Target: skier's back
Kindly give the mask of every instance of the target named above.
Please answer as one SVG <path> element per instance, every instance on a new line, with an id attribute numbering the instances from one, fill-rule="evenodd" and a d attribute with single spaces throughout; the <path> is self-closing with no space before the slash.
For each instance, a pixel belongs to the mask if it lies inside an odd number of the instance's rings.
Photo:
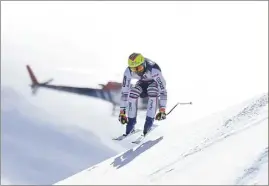
<path id="1" fill-rule="evenodd" d="M 161 120 L 166 118 L 166 112 L 165 112 L 167 101 L 167 97 L 166 82 L 162 74 L 161 69 L 158 64 L 154 62 L 147 58 L 144 58 L 140 53 L 134 53 L 129 56 L 128 62 L 128 66 L 125 71 L 122 84 L 120 110 L 119 121 L 123 124 L 127 123 L 126 128 L 126 135 L 130 134 L 134 129 L 136 123 L 137 109 L 137 99 L 140 97 L 148 97 L 147 114 L 145 121 L 143 133 L 146 134 L 151 128 L 153 124 L 154 119 Z M 138 80 L 134 87 L 131 87 L 131 79 L 138 79 Z M 159 106 L 159 111 L 155 118 L 155 115 Z M 128 107 L 128 111 L 126 111 L 127 105 Z"/>

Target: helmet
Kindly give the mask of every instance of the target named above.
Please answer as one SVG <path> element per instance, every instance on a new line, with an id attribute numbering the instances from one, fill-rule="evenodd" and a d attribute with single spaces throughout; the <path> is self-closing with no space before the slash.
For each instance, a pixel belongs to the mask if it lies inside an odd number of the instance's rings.
<path id="1" fill-rule="evenodd" d="M 128 65 L 130 68 L 137 67 L 143 64 L 145 60 L 144 59 L 144 58 L 141 54 L 137 53 L 132 53 L 129 57 L 128 61 Z"/>

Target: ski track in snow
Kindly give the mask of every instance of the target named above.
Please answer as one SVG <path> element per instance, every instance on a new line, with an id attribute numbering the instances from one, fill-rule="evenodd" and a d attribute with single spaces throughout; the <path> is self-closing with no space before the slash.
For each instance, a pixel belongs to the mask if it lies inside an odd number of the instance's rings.
<path id="1" fill-rule="evenodd" d="M 247 183 L 251 185 L 255 185 L 259 184 L 259 180 L 255 180 L 255 178 L 261 169 L 263 165 L 264 166 L 268 167 L 268 147 L 260 154 L 260 155 L 256 161 L 249 167 L 245 169 L 243 175 L 236 179 L 238 180 L 235 181 L 235 185 L 246 185 Z M 268 168 L 267 169 L 267 176 L 268 174 Z M 265 165 L 266 163 L 267 165 Z M 250 182 L 252 183 L 249 183 Z"/>

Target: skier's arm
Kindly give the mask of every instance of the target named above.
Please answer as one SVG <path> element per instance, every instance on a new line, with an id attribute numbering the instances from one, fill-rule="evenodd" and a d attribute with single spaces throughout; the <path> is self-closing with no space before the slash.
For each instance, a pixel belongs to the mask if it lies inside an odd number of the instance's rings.
<path id="1" fill-rule="evenodd" d="M 127 104 L 129 92 L 131 85 L 131 74 L 129 68 L 126 68 L 125 72 L 124 73 L 123 81 L 122 82 L 121 97 L 120 108 L 122 109 L 126 108 L 128 103 Z"/>
<path id="2" fill-rule="evenodd" d="M 152 75 L 153 79 L 157 82 L 160 95 L 160 105 L 159 103 L 160 108 L 166 108 L 167 102 L 167 97 L 166 82 L 163 76 L 161 71 L 157 69 L 155 69 L 152 71 Z"/>

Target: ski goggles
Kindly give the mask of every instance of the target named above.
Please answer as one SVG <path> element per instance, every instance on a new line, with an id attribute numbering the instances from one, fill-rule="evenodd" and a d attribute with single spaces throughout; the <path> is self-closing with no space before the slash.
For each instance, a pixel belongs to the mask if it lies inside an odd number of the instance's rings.
<path id="1" fill-rule="evenodd" d="M 144 65 L 142 65 L 144 64 L 140 65 L 136 67 L 130 67 L 131 71 L 134 72 L 143 72 L 144 70 Z"/>

